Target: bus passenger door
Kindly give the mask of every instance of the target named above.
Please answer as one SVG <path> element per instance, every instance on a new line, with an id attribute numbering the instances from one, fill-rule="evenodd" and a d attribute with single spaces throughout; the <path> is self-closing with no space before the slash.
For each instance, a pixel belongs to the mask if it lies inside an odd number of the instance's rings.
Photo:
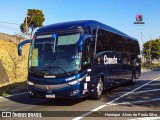
<path id="1" fill-rule="evenodd" d="M 95 74 L 94 69 L 94 54 L 95 40 L 94 42 L 93 38 L 89 38 L 85 39 L 85 41 L 83 45 L 83 49 L 82 62 L 82 70 L 87 72 L 88 76 L 90 77 L 90 81 L 88 81 L 88 84 L 94 81 L 95 78 L 94 77 Z"/>

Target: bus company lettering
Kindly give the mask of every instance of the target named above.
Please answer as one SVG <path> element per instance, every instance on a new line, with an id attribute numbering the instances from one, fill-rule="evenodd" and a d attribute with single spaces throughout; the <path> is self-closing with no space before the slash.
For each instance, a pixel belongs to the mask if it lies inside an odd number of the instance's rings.
<path id="1" fill-rule="evenodd" d="M 41 36 L 37 36 L 36 39 L 49 38 L 53 37 L 51 36 L 53 35 L 39 35 Z"/>
<path id="2" fill-rule="evenodd" d="M 44 78 L 54 78 L 57 77 L 52 75 L 50 76 L 44 75 Z"/>
<path id="3" fill-rule="evenodd" d="M 104 55 L 104 62 L 105 66 L 107 64 L 117 64 L 117 57 L 116 59 L 114 55 L 114 58 L 108 58 L 107 55 Z"/>

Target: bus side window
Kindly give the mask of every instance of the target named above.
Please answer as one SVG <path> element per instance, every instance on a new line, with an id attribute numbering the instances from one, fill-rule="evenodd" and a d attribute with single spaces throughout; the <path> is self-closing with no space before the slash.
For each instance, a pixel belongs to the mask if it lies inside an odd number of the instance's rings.
<path id="1" fill-rule="evenodd" d="M 130 52 L 129 39 L 128 38 L 124 38 L 124 52 L 130 53 L 128 52 Z"/>
<path id="2" fill-rule="evenodd" d="M 118 35 L 117 36 L 117 52 L 124 52 L 124 42 L 123 37 L 122 37 Z"/>
<path id="3" fill-rule="evenodd" d="M 86 69 L 91 66 L 91 60 L 93 59 L 94 55 L 94 41 L 92 41 L 92 43 L 90 38 L 87 38 L 84 43 L 83 48 L 83 60 L 82 65 L 83 63 L 83 68 Z"/>
<path id="4" fill-rule="evenodd" d="M 110 32 L 106 33 L 108 34 L 108 44 L 107 42 L 108 46 L 108 51 L 116 51 L 116 46 L 117 42 L 116 44 L 117 38 L 118 37 L 114 34 Z"/>
<path id="5" fill-rule="evenodd" d="M 97 45 L 96 50 L 97 48 L 96 52 L 99 53 L 105 51 L 109 50 L 108 49 L 108 43 L 106 42 L 108 42 L 107 38 L 108 40 L 107 36 L 107 32 L 104 30 L 100 28 L 99 27 L 97 41 Z"/>

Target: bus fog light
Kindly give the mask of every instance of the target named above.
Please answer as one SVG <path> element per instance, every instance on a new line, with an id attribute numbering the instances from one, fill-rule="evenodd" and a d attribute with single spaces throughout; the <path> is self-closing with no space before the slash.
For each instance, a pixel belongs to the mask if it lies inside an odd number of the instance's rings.
<path id="1" fill-rule="evenodd" d="M 27 81 L 28 86 L 29 85 L 32 85 L 33 87 L 34 83 L 30 81 Z"/>
<path id="2" fill-rule="evenodd" d="M 79 91 L 80 90 L 75 90 L 71 92 L 70 95 L 71 96 L 77 95 Z"/>
<path id="3" fill-rule="evenodd" d="M 33 96 L 35 94 L 33 92 L 29 90 L 28 93 L 28 94 Z"/>

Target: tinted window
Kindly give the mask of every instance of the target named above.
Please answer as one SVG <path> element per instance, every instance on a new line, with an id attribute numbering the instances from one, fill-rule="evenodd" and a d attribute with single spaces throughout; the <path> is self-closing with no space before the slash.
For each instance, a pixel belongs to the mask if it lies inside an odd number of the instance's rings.
<path id="1" fill-rule="evenodd" d="M 123 37 L 122 37 L 118 35 L 116 35 L 117 41 L 117 52 L 124 52 L 124 42 Z"/>
<path id="2" fill-rule="evenodd" d="M 111 51 L 116 51 L 116 43 L 117 39 L 116 35 L 110 32 L 108 32 L 108 50 Z"/>
<path id="3" fill-rule="evenodd" d="M 97 50 L 96 50 L 98 54 L 98 52 L 107 51 L 108 49 L 107 45 L 108 47 L 107 40 L 107 32 L 105 30 L 101 29 L 98 30 L 97 44 Z"/>
<path id="4" fill-rule="evenodd" d="M 124 52 L 130 52 L 129 39 L 128 38 L 124 38 Z"/>
<path id="5" fill-rule="evenodd" d="M 135 41 L 131 40 L 130 45 L 130 52 L 133 53 L 138 53 L 139 55 L 139 45 L 138 41 Z"/>
<path id="6" fill-rule="evenodd" d="M 67 35 L 59 36 L 58 39 L 58 45 L 67 45 L 74 44 L 78 41 L 80 37 L 80 33 L 76 33 L 76 34 Z"/>

